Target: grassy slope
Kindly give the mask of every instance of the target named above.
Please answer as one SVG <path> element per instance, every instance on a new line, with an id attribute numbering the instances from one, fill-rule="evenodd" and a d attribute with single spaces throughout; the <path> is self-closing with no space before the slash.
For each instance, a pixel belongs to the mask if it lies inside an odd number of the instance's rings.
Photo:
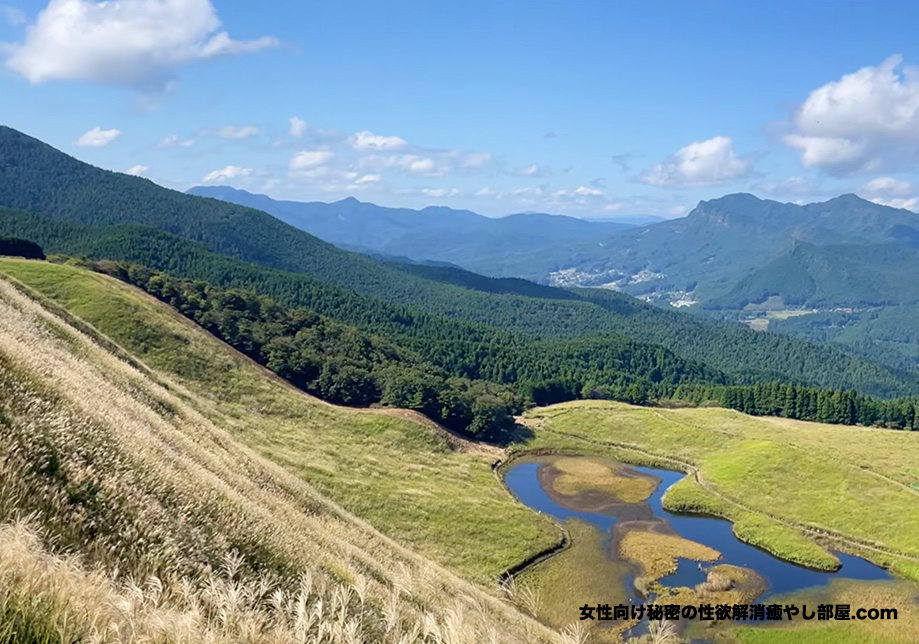
<path id="1" fill-rule="evenodd" d="M 288 387 L 156 301 L 112 279 L 72 267 L 7 259 L 0 260 L 0 271 L 23 282 L 92 325 L 143 361 L 147 366 L 181 382 L 191 401 L 201 412 L 257 452 L 279 463 L 388 535 L 481 582 L 492 583 L 499 572 L 554 542 L 559 537 L 553 525 L 517 504 L 495 482 L 485 455 L 452 451 L 446 441 L 421 424 L 394 417 L 335 408 Z M 487 526 L 488 539 L 481 538 Z"/>
<path id="2" fill-rule="evenodd" d="M 0 278 L 0 512 L 0 642 L 106 642 L 110 644 L 192 642 L 274 644 L 310 641 L 344 644 L 357 641 L 467 644 L 472 641 L 556 642 L 555 636 L 449 571 L 399 545 L 315 491 L 300 478 L 253 452 L 205 415 L 211 403 L 162 374 L 149 373 L 100 335 L 77 333 L 66 313 L 51 314 Z M 169 319 L 131 292 L 69 274 L 75 288 L 97 288 L 109 297 L 91 302 L 121 324 L 139 313 L 166 324 L 167 341 L 182 343 L 187 355 L 223 356 L 210 367 L 238 371 L 227 395 L 240 391 L 242 378 L 231 354 Z M 380 432 L 410 435 L 413 424 L 402 421 L 371 426 Z M 15 521 L 26 514 L 33 529 Z M 292 402 L 269 398 L 271 405 Z M 240 411 L 232 402 L 227 413 Z"/>
<path id="3" fill-rule="evenodd" d="M 2 259 L 0 271 L 21 280 L 108 335 L 165 377 L 182 385 L 172 391 L 245 444 L 291 470 L 374 525 L 474 578 L 483 580 L 556 538 L 551 525 L 511 502 L 491 477 L 485 456 L 450 451 L 441 440 L 419 425 L 392 417 L 336 409 L 291 390 L 158 303 L 113 280 L 72 267 Z M 701 489 L 689 491 L 690 498 L 751 519 L 753 538 L 772 531 L 772 550 L 794 557 L 804 540 L 800 533 L 765 517 L 771 514 L 796 523 L 822 527 L 913 556 L 919 555 L 915 493 L 908 486 L 919 482 L 918 435 L 882 430 L 840 427 L 752 417 L 721 409 L 661 410 L 585 401 L 531 411 L 527 421 L 542 428 L 528 447 L 565 447 L 592 453 L 609 452 L 622 459 L 647 462 L 672 457 L 698 466 L 705 483 L 730 500 L 739 500 L 756 512 L 744 512 Z M 869 558 L 895 564 L 903 573 L 917 574 L 912 561 L 863 550 Z M 776 641 L 769 634 L 737 633 L 743 641 Z M 615 449 L 612 444 L 629 444 L 653 456 Z M 865 631 L 843 628 L 845 637 Z M 806 471 L 807 488 L 799 486 Z"/>

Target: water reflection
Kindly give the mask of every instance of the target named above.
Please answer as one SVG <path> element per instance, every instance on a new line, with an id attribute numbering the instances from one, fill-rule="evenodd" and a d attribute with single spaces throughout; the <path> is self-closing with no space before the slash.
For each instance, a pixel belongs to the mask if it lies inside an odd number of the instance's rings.
<path id="1" fill-rule="evenodd" d="M 881 580 L 893 578 L 887 571 L 858 557 L 836 553 L 843 567 L 835 573 L 812 570 L 785 561 L 737 539 L 729 522 L 715 518 L 672 513 L 662 507 L 661 498 L 668 487 L 684 477 L 683 473 L 655 468 L 639 467 L 629 469 L 661 481 L 652 495 L 643 503 L 621 503 L 595 492 L 583 495 L 575 505 L 560 495 L 547 493 L 540 479 L 541 470 L 547 464 L 538 462 L 522 462 L 510 468 L 505 475 L 506 484 L 519 500 L 530 507 L 564 521 L 575 518 L 588 522 L 607 534 L 612 534 L 614 526 L 620 523 L 672 533 L 718 550 L 722 555 L 717 564 L 727 563 L 752 569 L 764 577 L 769 585 L 765 597 L 823 585 L 834 579 Z M 705 566 L 686 559 L 679 561 L 678 571 L 660 580 L 663 585 L 672 587 L 683 586 L 691 587 L 705 580 Z M 615 556 L 616 548 L 611 548 L 611 556 Z"/>

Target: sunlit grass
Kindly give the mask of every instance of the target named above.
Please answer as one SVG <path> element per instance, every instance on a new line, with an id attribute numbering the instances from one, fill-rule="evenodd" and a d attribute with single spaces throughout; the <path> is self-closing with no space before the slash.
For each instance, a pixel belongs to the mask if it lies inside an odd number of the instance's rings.
<path id="1" fill-rule="evenodd" d="M 558 541 L 559 534 L 550 522 L 515 502 L 495 481 L 487 455 L 454 451 L 444 438 L 423 425 L 395 417 L 336 408 L 303 394 L 227 347 L 162 304 L 109 277 L 70 266 L 1 259 L 0 271 L 15 277 L 90 324 L 154 370 L 180 383 L 195 409 L 267 458 L 281 465 L 389 535 L 483 583 L 495 584 L 499 573 Z"/>
<path id="2" fill-rule="evenodd" d="M 780 419 L 758 418 L 723 409 L 668 409 L 642 408 L 610 402 L 582 401 L 529 411 L 525 417 L 537 430 L 530 447 L 578 449 L 586 453 L 607 453 L 623 460 L 660 465 L 676 469 L 696 467 L 705 482 L 720 498 L 684 482 L 668 496 L 669 506 L 706 511 L 737 520 L 736 531 L 743 538 L 792 560 L 824 568 L 836 567 L 830 555 L 801 535 L 801 529 L 817 534 L 834 546 L 894 567 L 904 574 L 915 575 L 914 558 L 919 558 L 919 494 L 905 485 L 919 470 L 919 434 L 877 429 L 825 425 Z M 874 545 L 892 555 L 857 547 Z M 852 541 L 833 540 L 834 534 Z"/>
<path id="3" fill-rule="evenodd" d="M 607 461 L 580 457 L 552 459 L 551 466 L 558 474 L 553 480 L 553 489 L 563 495 L 572 496 L 584 491 L 598 491 L 611 496 L 625 503 L 635 503 L 646 500 L 656 489 L 658 481 L 650 477 L 627 475 Z"/>
<path id="4" fill-rule="evenodd" d="M 635 562 L 642 568 L 642 574 L 635 579 L 635 587 L 645 594 L 652 583 L 667 575 L 677 571 L 678 559 L 682 558 L 702 562 L 713 562 L 720 557 L 721 553 L 705 545 L 674 535 L 641 530 L 628 530 L 621 538 L 619 544 L 619 555 Z"/>
<path id="5" fill-rule="evenodd" d="M 607 555 L 607 544 L 609 537 L 587 523 L 572 519 L 565 524 L 571 538 L 571 546 L 562 552 L 541 562 L 524 572 L 516 582 L 518 586 L 532 589 L 538 599 L 536 616 L 558 629 L 580 621 L 580 606 L 603 604 L 629 604 L 629 596 L 624 589 L 630 572 L 628 564 L 611 560 Z M 608 631 L 604 640 L 619 641 L 614 631 Z M 598 626 L 595 622 L 587 626 Z"/>
<path id="6" fill-rule="evenodd" d="M 557 641 L 558 637 L 501 600 L 387 537 L 308 484 L 306 473 L 335 465 L 343 482 L 375 497 L 394 516 L 402 508 L 416 521 L 425 504 L 455 505 L 450 523 L 438 521 L 445 511 L 414 527 L 418 539 L 426 529 L 446 561 L 480 576 L 539 546 L 539 523 L 554 537 L 550 522 L 510 502 L 480 457 L 451 451 L 443 441 L 408 421 L 339 411 L 319 404 L 260 374 L 253 366 L 142 297 L 135 312 L 125 305 L 123 314 L 160 316 L 169 343 L 180 337 L 185 352 L 206 360 L 212 353 L 238 387 L 263 387 L 272 416 L 230 400 L 217 404 L 193 386 L 196 381 L 160 371 L 162 385 L 130 363 L 113 356 L 104 342 L 79 334 L 0 279 L 0 525 L 0 614 L 0 642 L 209 642 L 448 643 Z M 319 458 L 326 440 L 356 461 L 361 450 L 367 454 L 364 469 L 352 474 L 338 461 L 301 467 L 295 474 L 251 449 L 239 437 L 260 448 L 270 441 L 281 454 L 307 448 Z M 473 533 L 468 513 L 473 492 L 479 505 L 492 496 L 508 515 L 495 522 L 497 541 L 488 541 L 481 523 Z M 120 308 L 136 295 L 114 290 L 96 306 Z M 115 324 L 120 318 L 108 310 L 91 323 Z M 386 527 L 396 534 L 404 519 L 390 517 Z M 407 483 L 428 494 L 414 501 Z M 149 339 L 149 357 L 157 354 L 158 341 Z M 476 542 L 483 557 L 471 557 Z M 117 341 L 130 348 L 128 336 Z M 379 480 L 391 469 L 390 481 Z"/>

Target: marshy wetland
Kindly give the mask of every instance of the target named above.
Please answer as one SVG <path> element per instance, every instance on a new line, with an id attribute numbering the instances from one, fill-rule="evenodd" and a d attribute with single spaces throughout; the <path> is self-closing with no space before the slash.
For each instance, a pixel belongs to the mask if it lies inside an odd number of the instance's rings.
<path id="1" fill-rule="evenodd" d="M 897 583 L 890 572 L 861 558 L 833 551 L 841 566 L 835 571 L 804 567 L 782 559 L 738 539 L 728 521 L 711 516 L 676 513 L 666 509 L 666 491 L 685 477 L 686 473 L 653 467 L 630 466 L 611 459 L 583 456 L 524 456 L 506 467 L 503 477 L 508 488 L 522 503 L 561 522 L 567 532 L 568 544 L 562 551 L 529 567 L 518 576 L 517 584 L 528 588 L 538 615 L 552 625 L 561 626 L 579 617 L 581 605 L 654 603 L 692 605 L 700 604 L 809 603 L 814 607 L 841 593 L 870 593 L 887 590 Z M 755 641 L 763 627 L 775 631 L 776 626 L 721 626 L 696 622 L 683 631 L 684 637 L 702 641 Z M 591 622 L 593 639 L 606 642 L 642 633 L 647 624 L 616 622 Z"/>

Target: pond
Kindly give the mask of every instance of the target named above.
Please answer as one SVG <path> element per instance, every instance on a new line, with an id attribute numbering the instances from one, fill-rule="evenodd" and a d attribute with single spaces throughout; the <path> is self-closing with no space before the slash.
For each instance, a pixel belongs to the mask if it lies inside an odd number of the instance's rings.
<path id="1" fill-rule="evenodd" d="M 740 541 L 734 534 L 730 522 L 716 518 L 673 513 L 663 509 L 661 500 L 666 489 L 684 477 L 685 473 L 646 467 L 628 467 L 626 473 L 658 478 L 660 482 L 647 501 L 636 503 L 612 502 L 589 510 L 566 507 L 562 496 L 548 493 L 540 480 L 540 469 L 548 465 L 543 462 L 522 462 L 509 468 L 505 475 L 505 482 L 514 495 L 524 504 L 563 522 L 573 518 L 583 520 L 609 535 L 618 522 L 639 521 L 644 525 L 657 523 L 675 534 L 719 551 L 722 555 L 717 564 L 730 564 L 754 570 L 765 579 L 769 587 L 759 600 L 775 594 L 782 594 L 828 584 L 832 579 L 881 580 L 894 578 L 889 572 L 860 558 L 836 552 L 842 566 L 837 572 L 826 572 L 805 568 L 778 558 L 760 549 Z M 706 580 L 705 565 L 681 558 L 676 572 L 659 580 L 662 585 L 672 587 L 684 586 L 691 587 Z M 629 592 L 635 600 L 641 601 L 631 587 Z"/>

